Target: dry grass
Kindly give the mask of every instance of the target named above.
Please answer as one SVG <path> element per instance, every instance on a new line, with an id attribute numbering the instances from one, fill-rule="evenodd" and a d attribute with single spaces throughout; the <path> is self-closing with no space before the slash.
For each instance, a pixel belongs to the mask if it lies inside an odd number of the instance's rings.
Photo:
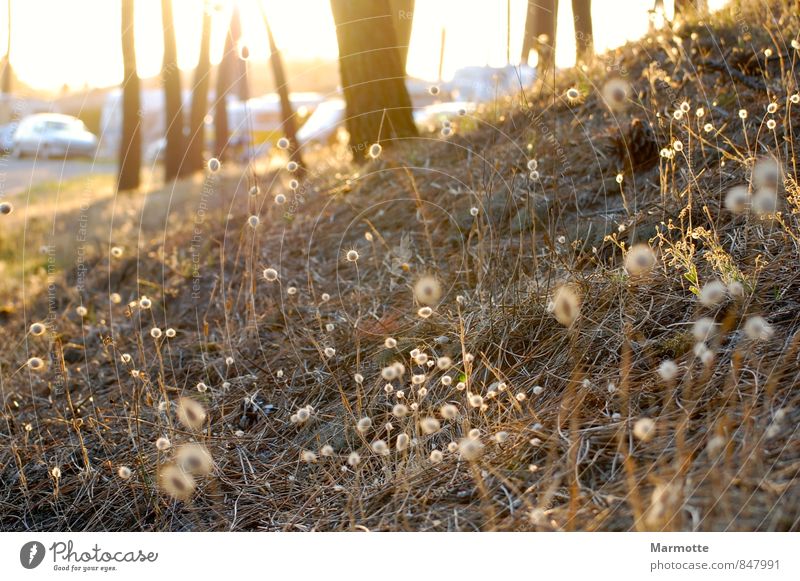
<path id="1" fill-rule="evenodd" d="M 45 289 L 5 316 L 2 367 L 3 428 L 0 434 L 0 527 L 13 530 L 796 530 L 800 521 L 798 351 L 800 204 L 794 153 L 800 104 L 794 104 L 798 51 L 788 45 L 800 28 L 797 16 L 774 2 L 770 24 L 742 38 L 742 23 L 762 21 L 750 13 L 715 16 L 712 30 L 695 23 L 604 56 L 585 73 L 566 73 L 555 88 L 541 83 L 512 100 L 486 107 L 474 118 L 454 121 L 455 134 L 444 140 L 438 132 L 385 150 L 380 158 L 356 169 L 330 155 L 292 192 L 286 171 L 262 177 L 258 196 L 246 196 L 254 175 L 232 184 L 211 175 L 182 215 L 137 255 L 97 257 L 80 295 L 64 281 L 50 310 Z M 778 185 L 779 213 L 729 212 L 723 202 L 731 186 L 751 183 L 757 159 L 776 158 L 784 173 Z M 215 465 L 185 482 L 174 482 L 176 448 L 191 441 L 207 447 Z M 611 112 L 600 96 L 611 65 L 634 90 L 624 111 Z M 642 165 L 629 127 L 633 119 L 652 124 L 661 156 Z M 443 294 L 429 318 L 420 317 L 413 284 L 427 274 L 442 282 Z M 621 266 L 632 244 L 649 241 L 657 259 L 653 268 L 635 276 Z M 208 415 L 195 429 L 175 409 L 181 396 L 200 401 Z M 719 323 L 704 349 L 695 347 L 692 324 L 703 316 Z M 724 282 L 721 300 L 704 306 L 696 295 L 716 279 Z M 397 360 L 406 370 L 387 393 L 381 371 Z M 454 362 L 448 371 L 411 358 L 412 350 Z M 765 316 L 771 336 L 754 340 L 753 316 Z M 667 359 L 679 365 L 676 377 L 661 378 L 657 369 Z M 31 321 L 47 321 L 45 336 L 24 335 Z M 24 367 L 29 355 L 47 360 L 41 373 Z M 410 408 L 405 418 L 391 415 L 398 400 Z M 574 104 L 563 96 L 570 86 L 582 92 Z M 571 295 L 581 304 L 564 312 L 562 301 Z M 672 114 L 685 100 L 690 109 L 678 120 Z M 264 268 L 276 268 L 278 281 L 264 280 Z M 528 159 L 538 159 L 538 176 L 529 176 Z M 456 418 L 442 417 L 445 404 L 456 406 Z M 290 199 L 284 207 L 272 201 L 280 191 Z M 157 438 L 168 437 L 172 448 L 158 450 Z M 258 228 L 247 225 L 250 214 L 260 215 Z M 79 302 L 89 310 L 83 319 L 74 311 Z M 569 290 L 550 305 L 562 284 Z M 376 440 L 390 443 L 385 456 Z"/>

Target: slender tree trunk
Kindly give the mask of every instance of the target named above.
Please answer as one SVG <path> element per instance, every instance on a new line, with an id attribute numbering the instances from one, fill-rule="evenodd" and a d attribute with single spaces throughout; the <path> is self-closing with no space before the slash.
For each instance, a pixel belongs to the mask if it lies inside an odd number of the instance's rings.
<path id="1" fill-rule="evenodd" d="M 162 80 L 164 85 L 165 97 L 166 146 L 165 153 L 165 181 L 172 181 L 184 171 L 182 167 L 183 157 L 185 152 L 183 128 L 184 128 L 180 79 L 180 73 L 177 63 L 177 52 L 172 7 L 172 0 L 161 0 L 164 46 L 162 72 Z"/>
<path id="2" fill-rule="evenodd" d="M 397 38 L 397 46 L 400 53 L 400 58 L 404 72 L 407 64 L 407 56 L 410 43 L 413 21 L 413 15 L 415 4 L 415 0 L 390 0 L 390 8 Z"/>
<path id="3" fill-rule="evenodd" d="M 141 151 L 142 147 L 140 117 L 140 83 L 136 66 L 134 24 L 134 0 L 121 0 L 121 35 L 124 70 L 124 76 L 122 88 L 123 98 L 123 117 L 121 137 L 119 147 L 119 164 L 118 191 L 137 189 L 140 184 Z"/>
<path id="4" fill-rule="evenodd" d="M 592 58 L 594 54 L 593 29 L 591 7 L 591 0 L 572 0 L 572 4 L 576 46 L 576 62 L 586 62 Z"/>
<path id="5" fill-rule="evenodd" d="M 286 78 L 282 57 L 275 40 L 265 12 L 262 7 L 262 15 L 268 38 L 270 50 L 270 61 L 276 90 L 279 96 L 281 109 L 281 125 L 284 135 L 289 141 L 290 145 L 288 151 L 289 157 L 297 162 L 300 166 L 304 167 L 303 161 L 299 151 L 299 146 L 296 135 L 297 131 L 297 124 L 290 98 L 290 94 Z"/>
<path id="6" fill-rule="evenodd" d="M 11 40 L 11 0 L 7 0 L 7 42 L 6 53 L 3 60 L 2 67 L 2 80 L 0 80 L 0 92 L 6 94 L 10 94 L 12 90 L 12 74 L 13 74 L 10 60 Z"/>
<path id="7" fill-rule="evenodd" d="M 392 16 L 389 0 L 352 1 L 348 0 L 330 0 L 336 25 L 339 53 L 340 74 L 346 105 L 347 128 L 350 135 L 350 147 L 356 160 L 363 159 L 370 144 L 418 135 L 412 114 L 412 104 L 405 85 L 405 75 Z"/>
<path id="8" fill-rule="evenodd" d="M 220 159 L 225 159 L 228 155 L 230 136 L 230 129 L 228 121 L 226 97 L 232 92 L 237 93 L 242 97 L 242 87 L 245 87 L 244 93 L 246 94 L 246 79 L 242 85 L 242 72 L 237 47 L 241 34 L 240 14 L 235 4 L 226 36 L 222 59 L 218 65 L 214 122 L 215 120 L 215 154 Z"/>
<path id="9" fill-rule="evenodd" d="M 191 106 L 188 143 L 185 163 L 188 172 L 203 170 L 204 162 L 203 156 L 205 140 L 205 118 L 208 111 L 208 94 L 210 83 L 210 50 L 211 20 L 210 7 L 204 4 L 200 51 L 197 66 L 194 73 L 194 82 Z"/>
<path id="10" fill-rule="evenodd" d="M 544 78 L 548 72 L 553 70 L 555 66 L 556 32 L 558 0 L 529 0 L 525 29 L 525 36 L 523 42 L 523 51 L 521 61 L 527 65 L 530 50 L 536 50 L 538 55 L 537 74 L 540 78 Z"/>

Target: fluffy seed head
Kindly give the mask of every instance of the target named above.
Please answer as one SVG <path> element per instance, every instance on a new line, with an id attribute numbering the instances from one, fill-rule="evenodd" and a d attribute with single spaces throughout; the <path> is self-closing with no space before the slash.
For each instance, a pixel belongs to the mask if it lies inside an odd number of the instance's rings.
<path id="1" fill-rule="evenodd" d="M 420 427 L 423 433 L 429 435 L 435 433 L 439 431 L 441 426 L 439 422 L 436 418 L 432 417 L 427 417 L 422 419 L 420 423 Z"/>
<path id="2" fill-rule="evenodd" d="M 630 91 L 630 87 L 627 82 L 619 78 L 609 80 L 604 86 L 602 93 L 607 106 L 613 110 L 618 111 L 624 109 L 628 102 L 628 96 Z"/>
<path id="3" fill-rule="evenodd" d="M 397 436 L 396 441 L 396 449 L 399 451 L 403 451 L 407 449 L 409 445 L 410 440 L 408 434 L 402 433 Z"/>
<path id="4" fill-rule="evenodd" d="M 430 307 L 426 306 L 421 308 L 417 311 L 418 316 L 421 318 L 426 319 L 433 315 L 433 311 Z"/>
<path id="5" fill-rule="evenodd" d="M 86 317 L 88 313 L 88 310 L 83 306 L 78 306 L 76 309 L 76 313 L 81 317 Z"/>
<path id="6" fill-rule="evenodd" d="M 346 255 L 346 257 L 347 261 L 351 262 L 355 262 L 359 259 L 359 255 L 357 251 L 355 250 L 349 250 Z"/>
<path id="7" fill-rule="evenodd" d="M 714 320 L 709 317 L 704 317 L 697 320 L 694 324 L 692 330 L 693 337 L 698 341 L 706 341 L 716 333 L 716 324 Z"/>
<path id="8" fill-rule="evenodd" d="M 458 444 L 458 450 L 462 459 L 469 461 L 475 461 L 481 457 L 483 450 L 483 444 L 478 438 L 468 437 L 460 440 Z"/>
<path id="9" fill-rule="evenodd" d="M 444 419 L 449 420 L 455 419 L 458 415 L 458 407 L 452 404 L 444 404 L 440 409 L 440 414 Z"/>
<path id="10" fill-rule="evenodd" d="M 43 359 L 36 357 L 32 357 L 28 359 L 27 364 L 28 368 L 34 371 L 38 371 L 43 369 L 45 365 Z"/>
<path id="11" fill-rule="evenodd" d="M 284 150 L 288 149 L 290 144 L 289 140 L 285 137 L 282 137 L 278 139 L 277 143 L 277 147 L 282 150 Z"/>
<path id="12" fill-rule="evenodd" d="M 150 334 L 152 338 L 157 339 L 161 337 L 162 335 L 162 331 L 159 327 L 155 327 L 150 330 Z"/>
<path id="13" fill-rule="evenodd" d="M 263 272 L 263 276 L 267 281 L 272 282 L 276 281 L 278 278 L 278 273 L 276 269 L 272 268 L 266 268 Z"/>
<path id="14" fill-rule="evenodd" d="M 327 444 L 321 447 L 320 451 L 320 455 L 324 457 L 332 457 L 334 454 L 334 450 L 332 446 Z"/>
<path id="15" fill-rule="evenodd" d="M 384 342 L 384 346 L 389 349 L 394 349 L 397 345 L 397 340 L 391 337 L 387 337 Z"/>
<path id="16" fill-rule="evenodd" d="M 719 305 L 726 297 L 727 293 L 727 286 L 719 280 L 712 280 L 705 284 L 700 291 L 698 298 L 699 300 L 704 306 L 711 307 Z"/>
<path id="17" fill-rule="evenodd" d="M 561 286 L 556 291 L 553 298 L 553 314 L 558 322 L 567 327 L 571 326 L 578 317 L 580 310 L 580 297 L 570 286 Z"/>
<path id="18" fill-rule="evenodd" d="M 636 244 L 630 248 L 625 258 L 625 270 L 632 276 L 641 276 L 650 272 L 655 266 L 656 262 L 656 258 L 655 254 L 648 244 Z"/>
<path id="19" fill-rule="evenodd" d="M 306 463 L 315 463 L 317 460 L 317 455 L 313 452 L 309 450 L 303 450 L 301 453 L 301 460 Z"/>
<path id="20" fill-rule="evenodd" d="M 655 422 L 649 418 L 641 418 L 634 423 L 633 433 L 636 438 L 644 442 L 650 441 L 655 434 Z"/>
<path id="21" fill-rule="evenodd" d="M 372 426 L 372 422 L 371 418 L 367 417 L 363 417 L 357 421 L 357 428 L 358 432 L 364 433 L 368 431 Z"/>
<path id="22" fill-rule="evenodd" d="M 210 158 L 207 163 L 207 167 L 210 173 L 217 173 L 221 168 L 221 162 L 216 158 Z"/>
<path id="23" fill-rule="evenodd" d="M 206 418 L 206 410 L 200 403 L 193 399 L 187 397 L 183 397 L 179 399 L 177 407 L 177 418 L 181 424 L 192 430 L 196 430 L 201 428 L 205 422 Z"/>
<path id="24" fill-rule="evenodd" d="M 377 159 L 381 154 L 382 150 L 382 146 L 378 143 L 373 143 L 369 148 L 369 157 L 373 159 Z"/>
<path id="25" fill-rule="evenodd" d="M 372 442 L 371 447 L 373 452 L 381 456 L 387 456 L 390 452 L 389 447 L 385 441 L 381 439 Z"/>
<path id="26" fill-rule="evenodd" d="M 768 340 L 774 335 L 774 330 L 764 318 L 760 316 L 752 316 L 745 321 L 744 330 L 745 334 L 749 339 L 764 341 Z"/>
<path id="27" fill-rule="evenodd" d="M 161 467 L 159 471 L 159 482 L 160 486 L 164 492 L 176 500 L 185 501 L 189 499 L 193 493 L 196 487 L 196 481 L 191 475 L 184 472 L 181 468 L 174 464 L 168 464 Z"/>
<path id="28" fill-rule="evenodd" d="M 351 467 L 355 467 L 359 464 L 361 460 L 360 455 L 356 452 L 351 452 L 348 457 L 347 462 Z"/>
<path id="29" fill-rule="evenodd" d="M 436 464 L 440 463 L 443 459 L 443 455 L 441 451 L 437 450 L 432 450 L 430 454 L 430 459 L 431 463 Z"/>
<path id="30" fill-rule="evenodd" d="M 735 214 L 739 214 L 745 212 L 750 199 L 750 197 L 747 186 L 743 185 L 733 186 L 727 193 L 724 202 L 726 209 Z"/>
<path id="31" fill-rule="evenodd" d="M 198 475 L 205 475 L 209 474 L 213 471 L 214 463 L 210 452 L 204 445 L 197 443 L 188 443 L 182 445 L 177 449 L 175 457 L 178 466 L 188 473 Z"/>
<path id="32" fill-rule="evenodd" d="M 665 360 L 659 365 L 658 372 L 661 378 L 665 381 L 670 381 L 674 380 L 677 375 L 679 370 L 678 365 L 674 361 L 670 360 Z"/>
<path id="33" fill-rule="evenodd" d="M 414 290 L 414 295 L 417 301 L 423 305 L 434 305 L 440 300 L 442 293 L 441 285 L 435 277 L 431 276 L 423 276 L 415 283 Z"/>
<path id="34" fill-rule="evenodd" d="M 131 478 L 132 474 L 132 472 L 130 468 L 126 466 L 120 466 L 118 469 L 117 473 L 119 477 L 123 480 L 127 480 Z"/>
<path id="35" fill-rule="evenodd" d="M 330 347 L 326 347 L 324 350 L 324 354 L 327 358 L 331 358 L 335 356 L 336 352 L 334 348 Z"/>
<path id="36" fill-rule="evenodd" d="M 160 451 L 166 451 L 171 447 L 171 443 L 169 439 L 165 437 L 159 437 L 156 441 L 156 448 Z"/>

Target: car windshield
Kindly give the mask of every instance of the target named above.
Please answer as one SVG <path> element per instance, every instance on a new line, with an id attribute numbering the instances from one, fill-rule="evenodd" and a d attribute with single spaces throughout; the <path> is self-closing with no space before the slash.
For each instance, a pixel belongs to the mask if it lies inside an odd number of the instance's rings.
<path id="1" fill-rule="evenodd" d="M 72 129 L 75 125 L 66 122 L 58 121 L 47 121 L 44 126 L 46 131 L 66 131 Z"/>

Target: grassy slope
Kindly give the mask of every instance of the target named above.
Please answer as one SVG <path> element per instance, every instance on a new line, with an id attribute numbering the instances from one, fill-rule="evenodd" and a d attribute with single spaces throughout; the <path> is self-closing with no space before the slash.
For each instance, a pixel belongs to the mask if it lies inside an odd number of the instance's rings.
<path id="1" fill-rule="evenodd" d="M 556 92 L 541 86 L 459 122 L 454 136 L 443 141 L 437 133 L 397 147 L 359 169 L 326 159 L 283 208 L 271 202 L 289 178 L 278 174 L 252 199 L 222 180 L 210 179 L 147 253 L 93 262 L 81 300 L 90 310 L 83 326 L 74 311 L 80 297 L 63 282 L 44 337 L 21 336 L 31 321 L 47 318 L 47 296 L 28 297 L 26 320 L 12 313 L 4 326 L 16 335 L 2 355 L 4 422 L 0 435 L 0 522 L 4 529 L 219 530 L 401 529 L 406 530 L 656 529 L 797 530 L 800 517 L 797 370 L 798 195 L 793 182 L 798 109 L 787 100 L 796 90 L 796 53 L 788 44 L 800 23 L 775 4 L 771 24 L 740 40 L 742 23 L 755 21 L 755 14 L 720 15 L 712 32 L 699 24 L 604 55 L 587 74 L 565 73 Z M 776 155 L 787 174 L 779 219 L 732 214 L 721 206 L 728 187 L 749 180 L 756 156 Z M 155 485 L 157 469 L 172 457 L 153 444 L 167 435 L 175 446 L 193 440 L 206 444 L 217 466 L 187 502 L 174 502 Z M 654 125 L 660 148 L 680 139 L 684 149 L 650 169 L 632 171 L 615 145 L 635 118 Z M 189 394 L 207 407 L 209 417 L 201 432 L 186 430 L 158 403 Z M 612 114 L 599 98 L 607 67 L 622 73 L 637 93 L 625 111 Z M 691 288 L 715 279 L 743 281 L 747 294 L 712 308 L 701 306 Z M 658 253 L 658 266 L 647 276 L 631 278 L 621 267 L 623 248 L 647 239 Z M 580 317 L 567 329 L 547 311 L 554 289 L 566 282 L 582 297 Z M 411 287 L 425 273 L 443 281 L 445 294 L 429 319 L 419 318 Z M 704 315 L 721 323 L 704 363 L 693 352 L 692 323 Z M 473 429 L 479 429 L 483 455 L 471 463 L 446 450 Z M 431 436 L 422 432 L 421 423 L 446 403 L 456 404 L 460 415 Z M 767 341 L 748 340 L 740 327 L 754 313 L 764 314 L 775 334 Z M 414 347 L 456 363 L 448 373 L 412 364 L 408 354 Z M 378 456 L 369 447 L 378 438 L 393 443 L 402 431 L 415 440 L 409 450 Z M 402 359 L 408 371 L 386 394 L 381 368 Z M 401 420 L 390 415 L 399 389 L 418 408 Z M 654 418 L 656 430 L 649 442 L 636 439 L 632 428 L 640 418 Z M 681 365 L 675 383 L 662 381 L 655 370 L 668 357 Z M 50 354 L 47 372 L 20 370 L 27 356 Z M 300 455 L 328 444 L 335 456 L 306 464 Z M 151 339 L 152 326 L 176 328 L 175 339 Z M 300 427 L 290 417 L 307 404 L 315 411 Z M 143 294 L 154 299 L 151 310 L 125 305 Z M 280 283 L 267 283 L 260 274 L 268 266 L 280 270 Z M 668 116 L 685 99 L 692 111 L 679 121 Z M 408 380 L 426 370 L 424 397 Z M 528 158 L 539 159 L 539 180 L 528 178 Z M 486 409 L 471 408 L 467 393 L 483 395 Z M 246 216 L 258 210 L 262 223 L 255 231 L 246 225 Z M 582 99 L 570 104 L 563 91 L 579 86 Z M 359 466 L 342 468 L 353 450 L 362 456 Z M 134 470 L 130 481 L 116 477 L 122 464 Z M 373 420 L 365 434 L 355 428 L 364 415 Z M 433 448 L 445 452 L 439 465 L 428 460 Z M 110 304 L 108 292 L 122 293 L 122 305 Z M 349 249 L 360 252 L 357 264 L 344 260 Z M 397 349 L 383 347 L 386 336 L 397 338 Z M 773 117 L 764 112 L 772 100 L 779 106 Z M 763 124 L 768 116 L 778 121 L 774 132 Z"/>

